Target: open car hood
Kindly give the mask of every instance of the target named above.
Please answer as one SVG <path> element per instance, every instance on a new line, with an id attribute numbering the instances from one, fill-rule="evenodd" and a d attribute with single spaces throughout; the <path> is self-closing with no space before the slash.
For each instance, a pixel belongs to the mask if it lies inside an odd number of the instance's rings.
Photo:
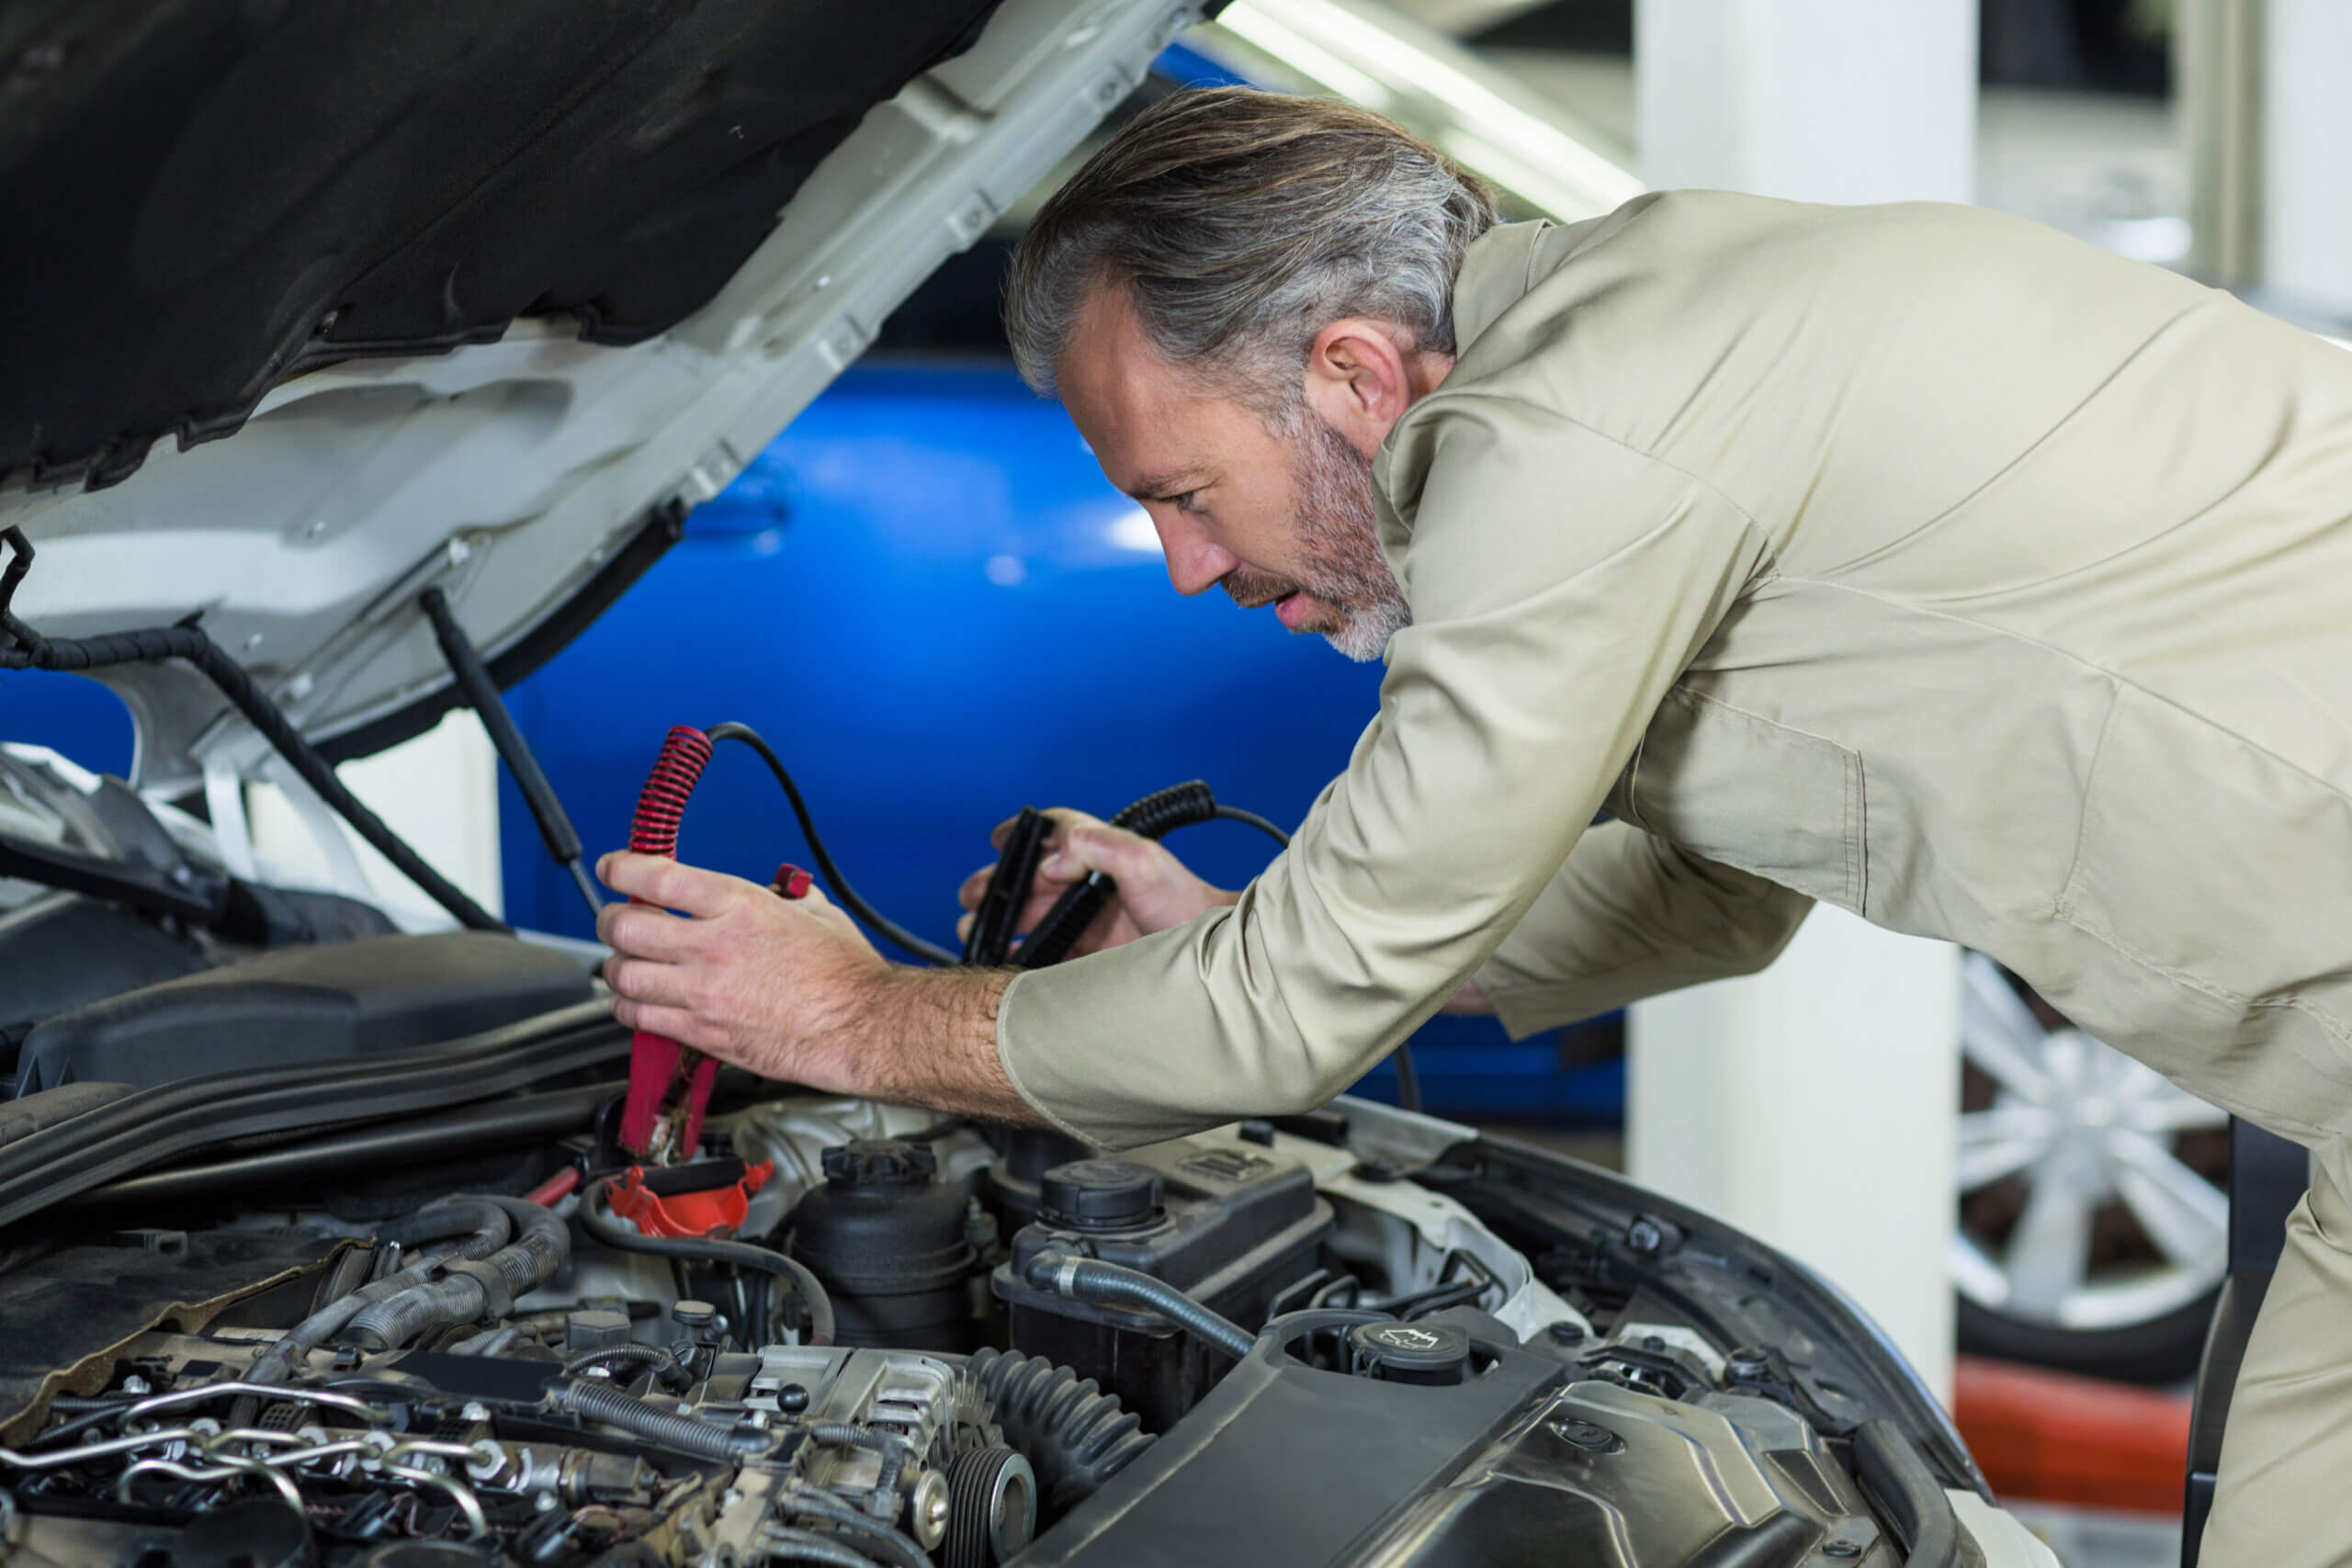
<path id="1" fill-rule="evenodd" d="M 712 496 L 871 341 L 886 316 L 947 255 L 968 245 L 1140 82 L 1153 56 L 1214 0 L 671 1 L 638 6 L 447 0 L 392 7 L 45 0 L 0 17 L 0 216 L 11 342 L 0 379 L 0 526 L 20 525 L 40 552 L 13 610 L 48 637 L 87 637 L 193 616 L 331 756 L 359 755 L 424 728 L 452 704 L 451 682 L 417 600 L 436 586 L 503 682 L 548 658 L 660 555 L 690 507 Z M 155 792 L 258 769 L 267 747 L 192 668 L 167 661 L 104 670 L 137 722 L 136 784 Z"/>

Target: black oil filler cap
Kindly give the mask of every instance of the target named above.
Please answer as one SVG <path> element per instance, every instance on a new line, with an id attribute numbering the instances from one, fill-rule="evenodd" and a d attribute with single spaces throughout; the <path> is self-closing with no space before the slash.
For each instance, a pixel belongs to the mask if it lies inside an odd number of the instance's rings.
<path id="1" fill-rule="evenodd" d="M 1080 1232 L 1102 1232 L 1134 1229 L 1150 1225 L 1163 1218 L 1164 1182 L 1159 1173 L 1138 1163 L 1095 1157 L 1064 1164 L 1046 1171 L 1041 1179 L 1039 1221 L 1048 1227 Z"/>
<path id="2" fill-rule="evenodd" d="M 900 1140 L 856 1140 L 821 1151 L 821 1172 L 830 1183 L 846 1186 L 867 1186 L 930 1183 L 936 1171 L 936 1157 L 928 1146 Z"/>
<path id="3" fill-rule="evenodd" d="M 1349 1335 L 1360 1371 L 1382 1381 L 1423 1385 L 1458 1384 L 1464 1381 L 1470 1365 L 1471 1341 L 1464 1330 L 1449 1324 L 1428 1322 L 1385 1322 L 1358 1325 Z"/>

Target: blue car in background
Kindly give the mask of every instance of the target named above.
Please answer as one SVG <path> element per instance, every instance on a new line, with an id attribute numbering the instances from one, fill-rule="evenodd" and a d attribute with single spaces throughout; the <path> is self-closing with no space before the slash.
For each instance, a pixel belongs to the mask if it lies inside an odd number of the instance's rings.
<path id="1" fill-rule="evenodd" d="M 953 946 L 957 885 L 993 857 L 988 832 L 1023 805 L 1075 807 L 1104 816 L 1163 785 L 1198 776 L 1225 800 L 1293 827 L 1344 762 L 1376 705 L 1381 666 L 1355 664 L 1216 595 L 1188 603 L 1170 590 L 1153 528 L 1140 507 L 1110 486 L 1059 406 L 1034 396 L 1012 369 L 996 310 L 1011 242 L 998 235 L 949 260 L 894 316 L 868 360 L 840 377 L 718 497 L 691 513 L 680 543 L 567 649 L 506 694 L 513 713 L 593 853 L 625 843 L 636 795 L 669 727 L 742 721 L 775 744 L 842 871 L 876 908 L 918 933 Z M 1493 1020 L 1438 1018 L 1413 1037 L 1426 1108 L 1453 1114 L 1578 1123 L 1618 1122 L 1623 1111 L 1622 1018 L 1511 1043 Z M 684 819 L 682 857 L 764 881 L 780 861 L 809 859 L 773 781 L 749 754 L 722 747 Z M 31 672 L 9 678 L 1 736 L 53 748 L 97 772 L 129 773 L 131 728 L 119 700 L 93 682 Z M 588 938 L 590 919 L 566 873 L 548 862 L 522 795 L 502 772 L 500 811 L 505 916 L 522 927 Z M 1212 883 L 1238 887 L 1261 868 L 1273 846 L 1249 829 L 1221 822 L 1185 830 L 1170 848 Z M 1182 42 L 1165 50 L 1143 95 L 1243 80 Z M 1396 1074 L 1383 1063 L 1358 1091 L 1394 1100 Z"/>
<path id="2" fill-rule="evenodd" d="M 512 709 L 592 846 L 623 843 L 636 791 L 668 726 L 741 720 L 777 745 L 842 868 L 868 900 L 919 933 L 952 945 L 959 882 L 991 858 L 988 831 L 1023 805 L 1070 805 L 1105 816 L 1152 789 L 1200 776 L 1225 800 L 1294 826 L 1338 772 L 1376 705 L 1381 667 L 1348 663 L 1317 637 L 1294 637 L 1216 595 L 1186 602 L 1170 588 L 1155 535 L 1141 507 L 1111 487 L 1058 405 L 1035 398 L 1004 361 L 871 363 L 847 373 L 754 461 L 729 491 L 692 513 L 682 543 L 571 648 L 509 694 Z M 1415 1036 L 1426 1104 L 1443 1112 L 1559 1120 L 1612 1120 L 1622 1111 L 1623 1065 L 1602 1041 L 1581 1035 L 1570 1052 L 1610 1058 L 1566 1071 L 1557 1034 L 1512 1044 L 1492 1020 L 1437 1019 Z M 687 812 L 681 855 L 763 881 L 780 860 L 808 859 L 773 781 L 750 755 L 723 747 Z M 587 935 L 586 915 L 563 872 L 548 862 L 511 783 L 502 810 L 508 917 L 524 925 Z M 1170 847 L 1213 883 L 1238 887 L 1261 868 L 1273 846 L 1249 829 L 1221 822 L 1184 830 Z M 1382 1066 L 1364 1089 L 1394 1098 L 1394 1071 Z"/>
<path id="3" fill-rule="evenodd" d="M 1225 800 L 1295 826 L 1345 759 L 1375 706 L 1381 667 L 1354 664 L 1215 595 L 1187 602 L 1170 589 L 1148 518 L 1107 482 L 1058 405 L 1034 397 L 1004 359 L 930 355 L 872 361 L 843 375 L 717 499 L 692 513 L 681 543 L 571 646 L 507 694 L 512 709 L 592 849 L 620 845 L 646 770 L 670 725 L 745 721 L 779 747 L 842 868 L 876 906 L 922 934 L 952 944 L 959 881 L 992 858 L 988 831 L 1023 805 L 1070 805 L 1104 815 L 1166 784 L 1200 776 Z M 1623 1066 L 1607 1043 L 1610 1023 L 1512 1044 L 1491 1020 L 1440 1018 L 1415 1036 L 1426 1104 L 1440 1112 L 1574 1122 L 1613 1121 L 1622 1110 Z M 681 840 L 685 858 L 763 880 L 780 861 L 809 858 L 773 782 L 748 754 L 724 747 L 695 796 Z M 9 680 L 6 732 L 118 774 L 130 768 L 130 726 L 113 694 L 77 677 L 20 675 Z M 587 937 L 588 917 L 564 874 L 546 860 L 519 794 L 502 782 L 505 910 L 518 925 Z M 1272 846 L 1248 829 L 1221 822 L 1184 830 L 1170 846 L 1210 881 L 1238 887 L 1263 865 Z M 1394 1071 L 1383 1065 L 1363 1089 L 1393 1099 Z"/>

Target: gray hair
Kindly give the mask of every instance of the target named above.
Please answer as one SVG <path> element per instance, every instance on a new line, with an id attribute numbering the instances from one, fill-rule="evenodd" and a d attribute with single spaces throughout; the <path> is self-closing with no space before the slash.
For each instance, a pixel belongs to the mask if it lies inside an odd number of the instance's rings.
<path id="1" fill-rule="evenodd" d="M 1148 339 L 1167 360 L 1224 383 L 1272 419 L 1297 402 L 1300 373 L 1316 335 L 1331 321 L 1357 314 L 1399 326 L 1416 349 L 1453 353 L 1453 290 L 1467 247 L 1498 220 L 1493 194 L 1436 151 L 1382 116 L 1341 101 L 1234 88 L 1176 93 L 1135 118 L 1049 199 L 1015 250 L 1004 309 L 1013 355 L 1023 379 L 1042 394 L 1054 392 L 1056 369 L 1090 296 L 1105 284 L 1125 288 Z"/>

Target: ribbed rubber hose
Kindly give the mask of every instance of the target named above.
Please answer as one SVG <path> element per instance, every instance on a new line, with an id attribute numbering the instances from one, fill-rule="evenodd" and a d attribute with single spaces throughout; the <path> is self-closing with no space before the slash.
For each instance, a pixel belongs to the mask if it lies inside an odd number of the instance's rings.
<path id="1" fill-rule="evenodd" d="M 412 1343 L 433 1329 L 469 1322 L 511 1309 L 512 1303 L 554 1274 L 570 1258 L 570 1235 L 565 1224 L 544 1207 L 517 1198 L 486 1198 L 516 1224 L 515 1238 L 480 1262 L 499 1276 L 506 1299 L 495 1300 L 488 1282 L 471 1273 L 450 1273 L 369 1306 L 351 1320 L 350 1331 L 373 1350 L 386 1350 Z"/>
<path id="2" fill-rule="evenodd" d="M 1141 1430 L 1139 1417 L 1072 1370 L 1041 1358 L 985 1348 L 972 1354 L 967 1367 L 990 1402 L 1009 1445 L 1029 1459 L 1039 1488 L 1040 1529 L 1082 1501 L 1150 1448 L 1155 1438 Z"/>
<path id="3" fill-rule="evenodd" d="M 811 1318 L 810 1344 L 820 1346 L 833 1344 L 836 1328 L 835 1314 L 824 1287 L 804 1265 L 771 1249 L 745 1243 L 706 1237 L 662 1237 L 644 1235 L 616 1219 L 605 1205 L 614 1179 L 605 1177 L 583 1191 L 577 1213 L 582 1225 L 598 1242 L 616 1249 L 711 1264 L 754 1269 L 779 1278 L 799 1294 Z"/>
<path id="4" fill-rule="evenodd" d="M 446 1199 L 379 1228 L 378 1240 L 405 1247 L 458 1235 L 466 1238 L 454 1247 L 439 1249 L 390 1276 L 351 1292 L 322 1307 L 285 1334 L 252 1367 L 249 1382 L 278 1383 L 289 1373 L 295 1360 L 333 1337 L 364 1310 L 426 1281 L 435 1270 L 447 1261 L 486 1259 L 512 1235 L 512 1221 L 503 1209 L 486 1199 L 461 1198 Z"/>

